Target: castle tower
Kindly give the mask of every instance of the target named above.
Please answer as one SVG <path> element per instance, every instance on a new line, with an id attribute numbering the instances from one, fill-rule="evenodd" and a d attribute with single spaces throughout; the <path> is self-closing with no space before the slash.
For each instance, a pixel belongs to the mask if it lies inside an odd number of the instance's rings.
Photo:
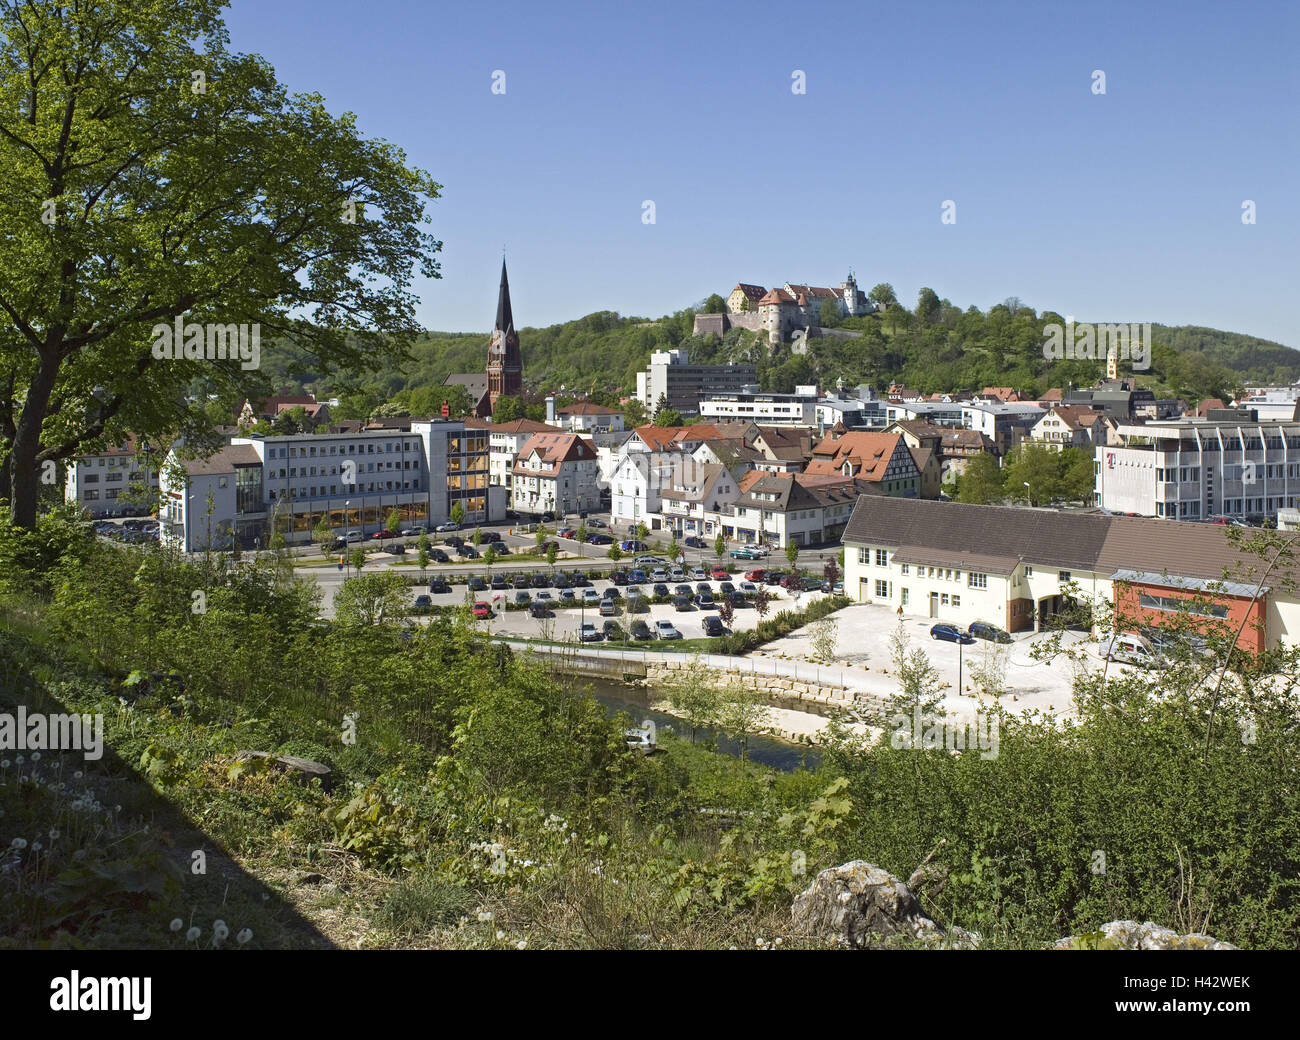
<path id="1" fill-rule="evenodd" d="M 519 397 L 522 393 L 522 362 L 519 339 L 514 327 L 505 260 L 503 259 L 497 313 L 494 328 L 489 345 L 486 371 L 488 386 L 489 406 L 493 411 L 497 400 L 501 395 Z"/>

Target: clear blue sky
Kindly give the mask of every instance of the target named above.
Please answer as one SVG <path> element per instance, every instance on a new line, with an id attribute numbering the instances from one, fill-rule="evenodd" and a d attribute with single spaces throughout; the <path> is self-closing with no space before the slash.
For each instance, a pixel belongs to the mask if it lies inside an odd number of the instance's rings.
<path id="1" fill-rule="evenodd" d="M 445 189 L 430 209 L 433 233 L 444 242 L 442 280 L 417 283 L 421 319 L 430 329 L 482 331 L 491 327 L 502 246 L 507 247 L 516 322 L 539 327 L 602 309 L 657 318 L 738 282 L 838 284 L 852 265 L 863 288 L 888 280 L 908 304 L 925 285 L 961 306 L 990 307 L 1010 294 L 1077 319 L 1196 324 L 1255 334 L 1300 348 L 1300 62 L 1300 3 L 1254 2 L 807 3 L 559 3 L 300 0 L 236 0 L 227 13 L 234 49 L 263 54 L 290 89 L 323 93 L 332 112 L 355 111 L 364 134 L 396 142 Z M 1249 198 L 1257 205 L 1257 225 L 1243 226 L 1240 206 Z M 941 203 L 956 201 L 956 225 L 940 223 Z M 1090 90 L 1095 68 L 1106 72 L 1106 95 Z M 642 224 L 642 201 L 656 202 L 656 224 Z M 806 72 L 807 94 L 791 93 L 795 69 Z M 506 72 L 506 94 L 489 90 L 496 69 Z"/>

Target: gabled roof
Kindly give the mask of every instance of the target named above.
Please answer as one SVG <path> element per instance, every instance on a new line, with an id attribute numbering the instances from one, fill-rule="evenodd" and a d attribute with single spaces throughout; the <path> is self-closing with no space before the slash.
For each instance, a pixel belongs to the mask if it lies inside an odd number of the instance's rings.
<path id="1" fill-rule="evenodd" d="M 653 451 L 661 451 L 687 444 L 716 439 L 723 436 L 723 432 L 711 424 L 699 424 L 691 426 L 665 427 L 646 425 L 637 427 L 634 433 Z"/>
<path id="2" fill-rule="evenodd" d="M 795 303 L 794 297 L 784 290 L 779 288 L 773 288 L 764 295 L 759 301 L 759 305 L 770 305 L 791 304 Z"/>
<path id="3" fill-rule="evenodd" d="M 1047 414 L 1057 416 L 1070 430 L 1082 430 L 1089 429 L 1098 421 L 1102 413 L 1087 406 L 1077 405 L 1053 405 Z"/>
<path id="4" fill-rule="evenodd" d="M 206 458 L 187 460 L 182 460 L 181 465 L 188 476 L 220 475 L 233 473 L 236 466 L 255 465 L 261 466 L 262 459 L 251 445 L 241 444 L 226 446 Z"/>
<path id="5" fill-rule="evenodd" d="M 617 410 L 587 401 L 579 401 L 568 406 L 558 409 L 557 413 L 561 415 L 617 415 L 622 413 Z"/>
<path id="6" fill-rule="evenodd" d="M 1138 518 L 873 496 L 859 499 L 844 535 L 845 544 L 893 546 L 919 562 L 918 556 L 937 552 L 968 570 L 978 559 L 1012 560 L 1110 576 L 1127 568 L 1158 575 L 1216 581 L 1228 576 L 1237 581 L 1258 579 L 1261 568 L 1259 558 L 1235 550 L 1223 526 L 1149 518 Z"/>
<path id="7" fill-rule="evenodd" d="M 842 474 L 846 462 L 852 466 L 851 475 L 863 480 L 876 481 L 883 479 L 889 464 L 902 440 L 902 435 L 877 432 L 850 431 L 837 438 L 826 437 L 814 447 L 812 457 L 805 470 L 809 474 Z"/>
<path id="8" fill-rule="evenodd" d="M 733 289 L 729 296 L 733 294 L 738 290 L 742 292 L 745 297 L 752 301 L 760 300 L 767 292 L 765 288 L 759 285 L 747 283 L 738 283 Z"/>
<path id="9" fill-rule="evenodd" d="M 547 433 L 534 434 L 522 445 L 513 468 L 513 473 L 532 476 L 555 476 L 565 462 L 594 461 L 596 457 L 595 452 L 585 439 L 573 433 L 558 432 L 553 434 Z M 524 464 L 535 456 L 539 458 L 543 468 L 539 470 L 528 468 Z"/>
<path id="10" fill-rule="evenodd" d="M 521 418 L 503 423 L 483 423 L 482 427 L 490 433 L 505 434 L 538 434 L 543 433 L 573 435 L 558 427 L 539 421 L 527 418 Z"/>

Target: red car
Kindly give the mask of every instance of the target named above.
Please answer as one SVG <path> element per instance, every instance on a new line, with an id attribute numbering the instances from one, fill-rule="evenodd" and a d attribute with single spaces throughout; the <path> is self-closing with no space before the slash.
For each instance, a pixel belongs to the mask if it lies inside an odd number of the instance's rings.
<path id="1" fill-rule="evenodd" d="M 730 577 L 730 572 L 725 568 L 721 566 L 714 566 L 711 571 L 711 578 L 719 581 L 726 580 Z"/>
<path id="2" fill-rule="evenodd" d="M 475 602 L 472 608 L 473 616 L 477 619 L 487 619 L 493 616 L 490 606 L 484 602 Z"/>
<path id="3" fill-rule="evenodd" d="M 569 527 L 558 530 L 557 534 L 561 537 L 568 539 L 573 539 L 576 534 L 576 529 Z"/>
<path id="4" fill-rule="evenodd" d="M 765 570 L 760 568 L 746 571 L 744 575 L 745 579 L 752 582 L 764 582 L 766 575 Z"/>

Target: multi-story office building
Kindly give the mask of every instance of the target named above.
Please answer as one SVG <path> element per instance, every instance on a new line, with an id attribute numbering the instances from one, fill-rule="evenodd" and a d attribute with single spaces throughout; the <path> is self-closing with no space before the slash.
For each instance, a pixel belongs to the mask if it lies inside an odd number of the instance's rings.
<path id="1" fill-rule="evenodd" d="M 91 516 L 99 518 L 140 514 L 150 511 L 156 499 L 159 483 L 159 467 L 147 451 L 141 451 L 133 444 L 128 444 L 74 457 L 68 462 L 64 491 L 65 501 L 83 507 Z"/>
<path id="2" fill-rule="evenodd" d="M 595 450 L 584 438 L 574 433 L 539 433 L 530 438 L 520 450 L 514 466 L 510 500 L 513 510 L 537 515 L 546 512 L 561 516 L 598 509 L 600 502 L 598 462 Z"/>
<path id="3" fill-rule="evenodd" d="M 468 523 L 488 521 L 488 437 L 485 431 L 469 430 L 458 420 L 411 421 L 409 430 L 383 430 L 332 434 L 237 438 L 210 458 L 177 461 L 186 478 L 182 486 L 165 469 L 161 487 L 163 538 L 187 551 L 238 545 L 250 548 L 268 545 L 272 530 L 281 530 L 289 544 L 310 541 L 323 516 L 331 530 L 372 533 L 381 529 L 395 510 L 403 526 L 444 522 L 459 501 Z"/>
<path id="4" fill-rule="evenodd" d="M 700 416 L 709 421 L 750 421 L 763 424 L 812 426 L 816 424 L 818 399 L 817 386 L 797 386 L 792 394 L 761 392 L 757 385 L 749 385 L 738 392 L 713 394 L 699 400 L 698 409 Z"/>
<path id="5" fill-rule="evenodd" d="M 637 396 L 652 416 L 661 405 L 674 409 L 684 416 L 697 415 L 701 398 L 719 394 L 740 393 L 746 386 L 758 382 L 755 366 L 748 363 L 713 365 L 690 365 L 687 351 L 683 349 L 652 352 L 649 370 L 637 373 Z"/>
<path id="6" fill-rule="evenodd" d="M 1203 520 L 1220 517 L 1259 520 L 1275 517 L 1280 510 L 1296 506 L 1300 491 L 1300 421 L 1260 420 L 1252 409 L 1211 410 L 1207 418 L 1118 426 L 1119 446 L 1102 445 L 1095 448 L 1096 502 L 1106 511 L 1181 520 Z"/>

